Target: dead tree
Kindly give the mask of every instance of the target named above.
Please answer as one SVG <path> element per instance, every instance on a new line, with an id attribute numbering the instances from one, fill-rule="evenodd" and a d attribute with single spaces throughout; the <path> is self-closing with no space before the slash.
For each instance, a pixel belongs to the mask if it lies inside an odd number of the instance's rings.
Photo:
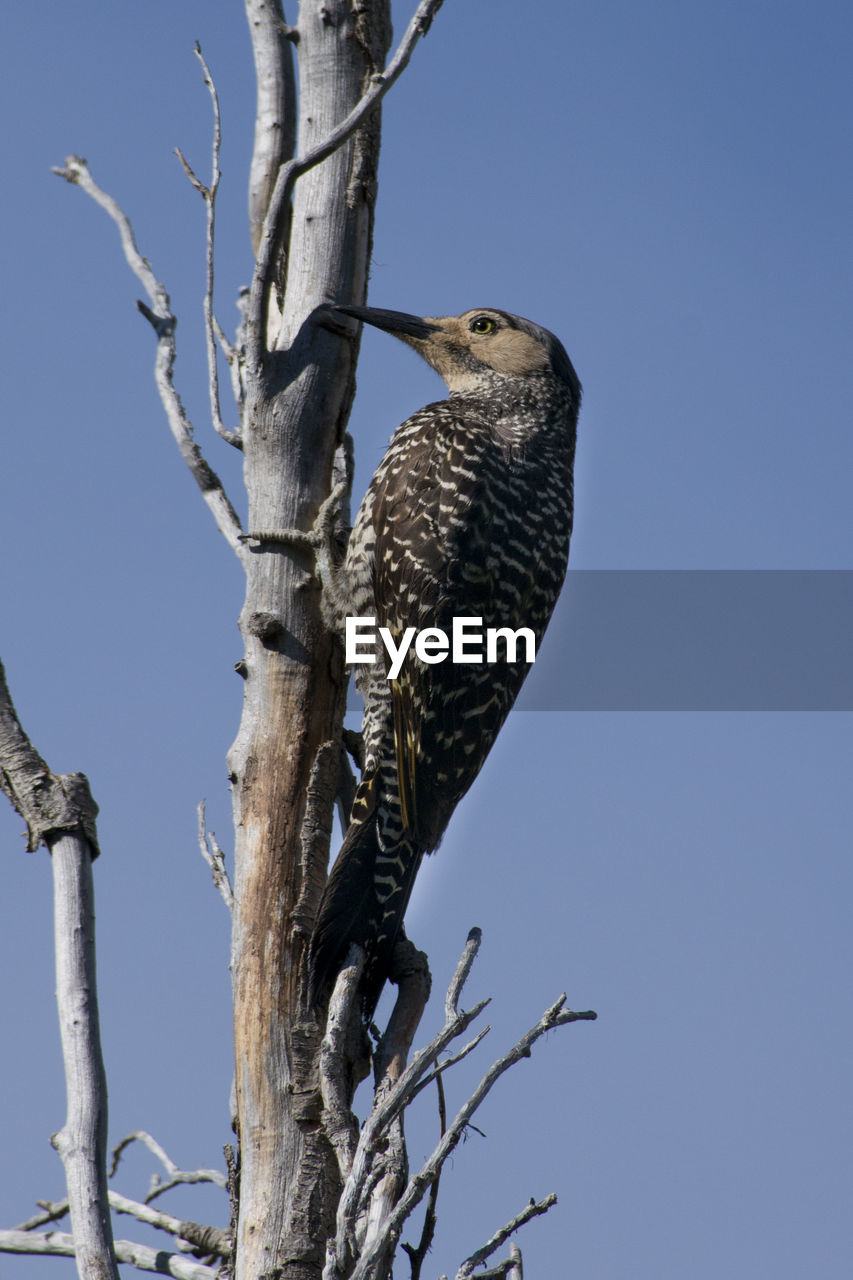
<path id="1" fill-rule="evenodd" d="M 380 136 L 380 104 L 432 22 L 442 0 L 422 0 L 391 58 L 389 0 L 302 0 L 296 25 L 287 25 L 279 0 L 246 0 L 258 86 L 257 122 L 249 185 L 250 228 L 256 264 L 236 336 L 228 340 L 213 313 L 215 222 L 220 143 L 219 101 L 200 47 L 196 49 L 213 107 L 213 170 L 203 179 L 179 156 L 207 211 L 207 285 L 204 308 L 212 427 L 243 454 L 249 516 L 246 529 L 198 444 L 174 383 L 175 323 L 167 291 L 137 247 L 130 221 L 77 156 L 55 171 L 100 204 L 118 228 L 126 260 L 146 291 L 138 306 L 156 334 L 155 378 L 171 430 L 220 531 L 245 571 L 246 590 L 240 625 L 246 651 L 238 667 L 245 689 L 242 721 L 228 760 L 235 818 L 234 885 L 200 815 L 200 843 L 231 913 L 237 1145 L 228 1169 L 233 1218 L 228 1230 L 186 1222 L 107 1190 L 106 1089 L 98 1042 L 90 868 L 97 851 L 93 803 L 82 775 L 56 779 L 26 739 L 3 681 L 0 691 L 0 780 L 28 824 L 30 848 L 46 843 L 56 869 L 60 1005 L 69 1099 L 69 1120 L 55 1143 L 67 1167 L 68 1199 L 0 1237 L 5 1251 L 75 1254 L 81 1278 L 116 1277 L 116 1261 L 187 1277 L 213 1276 L 221 1264 L 238 1280 L 364 1280 L 388 1276 L 405 1221 L 427 1199 L 421 1242 L 406 1246 L 413 1276 L 419 1276 L 435 1223 L 435 1198 L 441 1169 L 491 1085 L 549 1028 L 586 1016 L 565 1010 L 563 996 L 491 1070 L 453 1120 L 442 1114 L 442 1140 L 422 1169 L 409 1175 L 402 1129 L 402 1110 L 430 1082 L 442 1092 L 442 1073 L 476 1046 L 484 1033 L 442 1058 L 484 1008 L 461 1012 L 458 1001 L 480 939 L 473 932 L 446 997 L 444 1027 L 407 1063 L 430 983 L 426 958 L 408 943 L 397 949 L 398 998 L 388 1026 L 373 1050 L 374 1106 L 360 1129 L 350 1110 L 355 1083 L 366 1073 L 371 1050 L 359 1021 L 356 995 L 363 957 L 354 949 L 334 991 L 327 1024 L 305 1001 L 303 960 L 325 878 L 335 802 L 352 792 L 343 727 L 346 681 L 340 641 L 327 630 L 321 609 L 322 565 L 348 509 L 351 463 L 346 426 L 354 391 L 356 340 L 323 312 L 327 303 L 363 303 L 370 257 Z M 113 1238 L 108 1206 L 169 1232 L 186 1252 L 167 1255 Z M 472 1276 L 523 1222 L 551 1206 L 554 1197 L 528 1206 L 460 1266 L 458 1277 Z M 167 1182 L 226 1179 L 215 1171 L 181 1172 L 148 1134 L 134 1134 L 149 1145 L 167 1169 Z M 225 426 L 218 376 L 220 358 L 227 362 L 239 426 Z M 517 1249 L 505 1261 L 478 1275 L 521 1275 Z M 71 1233 L 36 1231 L 71 1213 Z"/>

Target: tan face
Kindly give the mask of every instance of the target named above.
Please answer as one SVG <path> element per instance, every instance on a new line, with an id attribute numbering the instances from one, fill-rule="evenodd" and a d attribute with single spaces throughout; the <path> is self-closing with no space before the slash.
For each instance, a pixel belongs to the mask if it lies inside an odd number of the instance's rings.
<path id="1" fill-rule="evenodd" d="M 437 327 L 427 339 L 403 337 L 444 379 L 451 391 L 464 389 L 478 380 L 477 364 L 484 365 L 498 373 L 513 376 L 522 376 L 546 369 L 550 360 L 544 346 L 533 336 L 512 326 L 500 312 L 482 308 L 465 312 L 461 315 L 426 319 L 426 323 Z"/>

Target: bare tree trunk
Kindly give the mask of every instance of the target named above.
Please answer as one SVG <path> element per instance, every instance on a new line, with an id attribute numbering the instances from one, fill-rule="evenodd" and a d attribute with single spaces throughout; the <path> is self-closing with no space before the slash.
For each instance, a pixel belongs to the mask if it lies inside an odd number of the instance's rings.
<path id="1" fill-rule="evenodd" d="M 301 1006 L 299 978 L 310 925 L 323 884 L 338 772 L 344 693 L 340 647 L 323 625 L 310 548 L 260 539 L 247 559 L 247 588 L 243 612 L 245 700 L 241 725 L 229 758 L 235 806 L 235 903 L 232 952 L 238 1129 L 240 1142 L 240 1209 L 234 1261 L 237 1280 L 266 1276 L 305 1280 L 319 1278 L 339 1192 L 337 1165 L 321 1126 L 316 1063 L 322 1029 Z M 310 531 L 330 490 L 336 451 L 341 448 L 354 389 L 354 351 L 350 341 L 311 324 L 309 316 L 323 302 L 363 298 L 369 258 L 380 128 L 376 112 L 351 140 L 299 179 L 289 215 L 289 245 L 273 227 L 278 246 L 247 319 L 246 395 L 243 436 L 250 533 L 274 530 Z M 300 85 L 298 155 L 305 155 L 347 117 L 383 64 L 390 33 L 387 0 L 369 0 L 355 13 L 348 0 L 302 0 L 298 22 Z M 259 117 L 271 118 L 287 104 L 270 100 L 288 89 L 291 42 L 283 38 L 271 5 L 247 0 L 257 64 L 278 69 L 259 85 Z M 252 172 L 253 222 L 258 223 L 258 200 L 270 200 L 273 182 L 258 172 L 261 135 Z"/>

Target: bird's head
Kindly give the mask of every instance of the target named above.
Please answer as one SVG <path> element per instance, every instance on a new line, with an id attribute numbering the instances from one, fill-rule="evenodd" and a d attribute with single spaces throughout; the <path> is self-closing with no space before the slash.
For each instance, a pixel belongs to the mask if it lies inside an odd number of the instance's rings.
<path id="1" fill-rule="evenodd" d="M 539 325 L 510 313 L 490 308 L 474 309 L 456 316 L 422 318 L 399 312 L 367 307 L 339 306 L 332 309 L 391 333 L 413 347 L 443 378 L 451 392 L 477 392 L 490 384 L 535 378 L 553 379 L 567 386 L 575 403 L 580 399 L 580 383 L 565 349 L 554 335 Z"/>

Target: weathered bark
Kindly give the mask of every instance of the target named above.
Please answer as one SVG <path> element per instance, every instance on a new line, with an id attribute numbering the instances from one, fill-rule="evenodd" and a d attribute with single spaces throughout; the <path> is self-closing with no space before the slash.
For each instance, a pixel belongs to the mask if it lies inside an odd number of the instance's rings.
<path id="1" fill-rule="evenodd" d="M 321 1127 L 316 1065 L 322 1028 L 301 1005 L 300 976 L 308 935 L 324 880 L 328 839 L 315 839 L 317 831 L 330 831 L 338 773 L 344 689 L 340 648 L 324 627 L 311 555 L 302 545 L 260 540 L 247 558 L 247 592 L 240 623 L 245 642 L 243 719 L 229 759 L 235 806 L 235 902 L 232 951 L 238 1127 L 240 1143 L 240 1208 L 235 1254 L 236 1279 L 316 1280 L 321 1271 L 326 1237 L 332 1233 L 339 1183 L 336 1161 Z M 279 278 L 264 282 L 269 322 L 259 344 L 247 333 L 247 349 L 260 355 L 245 368 L 246 402 L 243 429 L 250 530 L 310 530 L 330 489 L 336 451 L 341 447 L 354 389 L 354 351 L 348 340 L 313 325 L 308 317 L 323 302 L 363 298 L 369 257 L 378 155 L 378 119 L 375 113 L 353 139 L 297 181 L 290 213 L 289 241 L 270 261 Z M 304 155 L 354 108 L 385 55 L 390 32 L 387 0 L 353 6 L 346 0 L 303 0 L 297 26 L 300 81 L 298 154 Z M 276 38 L 266 58 L 289 57 L 292 43 Z M 272 93 L 279 92 L 289 77 L 280 71 L 266 79 Z M 254 165 L 252 194 L 271 190 Z M 252 27 L 254 39 L 270 37 L 274 21 Z M 260 114 L 274 114 L 275 104 L 259 103 Z M 250 21 L 261 6 L 248 0 Z M 280 274 L 286 249 L 286 281 Z"/>

